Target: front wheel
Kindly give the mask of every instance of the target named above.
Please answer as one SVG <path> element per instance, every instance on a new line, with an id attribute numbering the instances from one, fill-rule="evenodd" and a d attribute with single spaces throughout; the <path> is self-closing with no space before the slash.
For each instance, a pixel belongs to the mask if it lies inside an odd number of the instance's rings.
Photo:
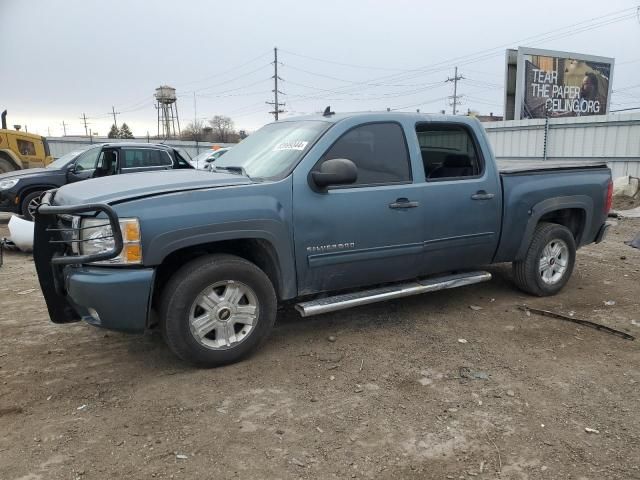
<path id="1" fill-rule="evenodd" d="M 37 191 L 29 193 L 25 196 L 22 202 L 21 207 L 21 212 L 25 219 L 32 221 L 36 220 L 35 219 L 35 214 L 37 209 L 40 204 L 40 200 L 43 193 L 42 191 Z"/>
<path id="2" fill-rule="evenodd" d="M 164 337 L 171 350 L 183 360 L 205 367 L 213 367 L 238 361 L 250 354 L 268 335 L 276 318 L 277 300 L 273 286 L 265 273 L 253 264 L 241 258 L 230 255 L 209 255 L 187 263 L 172 277 L 163 290 L 161 310 L 161 323 Z"/>
<path id="3" fill-rule="evenodd" d="M 513 263 L 513 273 L 515 282 L 520 289 L 528 293 L 538 296 L 549 296 L 557 294 L 567 283 L 572 273 L 575 264 L 576 250 L 575 240 L 571 232 L 564 226 L 552 223 L 540 223 L 536 228 L 524 260 Z"/>

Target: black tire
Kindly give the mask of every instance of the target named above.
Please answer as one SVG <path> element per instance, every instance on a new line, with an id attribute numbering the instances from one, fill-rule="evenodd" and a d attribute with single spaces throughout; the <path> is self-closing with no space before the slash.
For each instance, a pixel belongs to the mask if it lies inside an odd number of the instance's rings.
<path id="1" fill-rule="evenodd" d="M 202 367 L 214 367 L 239 361 L 251 353 L 260 343 L 266 339 L 275 322 L 277 307 L 277 299 L 273 285 L 265 273 L 252 263 L 236 256 L 223 254 L 216 254 L 201 257 L 186 264 L 173 275 L 163 290 L 161 306 L 161 330 L 166 342 L 172 351 L 183 360 Z M 190 316 L 198 298 L 209 286 L 230 281 L 242 285 L 250 290 L 255 299 L 257 316 L 251 329 L 241 341 L 233 345 L 221 347 L 208 347 L 202 344 L 206 339 L 197 340 L 195 334 L 191 330 Z M 221 316 L 215 320 L 224 321 Z M 212 331 L 217 338 L 218 331 Z M 236 323 L 231 328 L 237 328 Z"/>
<path id="2" fill-rule="evenodd" d="M 34 217 L 30 211 L 29 206 L 31 202 L 35 200 L 43 194 L 43 191 L 35 191 L 31 192 L 24 197 L 21 203 L 21 213 L 24 218 L 28 220 L 33 221 Z"/>
<path id="3" fill-rule="evenodd" d="M 12 162 L 0 156 L 0 174 L 11 172 L 16 170 L 16 169 Z"/>
<path id="4" fill-rule="evenodd" d="M 576 248 L 575 240 L 571 232 L 565 227 L 558 224 L 541 222 L 536 228 L 524 260 L 513 263 L 513 275 L 516 285 L 525 292 L 537 296 L 551 296 L 557 294 L 566 284 L 570 278 L 575 264 Z M 557 280 L 551 283 L 544 280 L 540 264 L 545 246 L 558 244 L 566 246 L 567 252 L 552 261 L 550 269 L 553 274 L 553 263 L 559 266 L 560 258 L 567 264 Z M 549 267 L 544 270 L 549 271 Z"/>

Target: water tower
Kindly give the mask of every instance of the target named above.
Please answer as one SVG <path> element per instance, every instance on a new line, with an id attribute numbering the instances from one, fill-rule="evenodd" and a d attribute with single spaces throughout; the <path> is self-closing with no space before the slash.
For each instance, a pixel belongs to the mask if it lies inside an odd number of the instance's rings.
<path id="1" fill-rule="evenodd" d="M 165 85 L 157 88 L 155 95 L 158 120 L 158 136 L 164 138 L 175 137 L 180 135 L 180 128 L 177 107 L 177 98 L 175 88 Z"/>

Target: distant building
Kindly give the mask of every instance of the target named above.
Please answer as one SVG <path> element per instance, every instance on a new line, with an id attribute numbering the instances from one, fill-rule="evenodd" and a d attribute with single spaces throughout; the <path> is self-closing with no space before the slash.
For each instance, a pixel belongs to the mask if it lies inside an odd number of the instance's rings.
<path id="1" fill-rule="evenodd" d="M 494 115 L 492 112 L 488 115 L 475 115 L 475 119 L 476 118 L 481 122 L 488 122 L 503 121 L 505 118 L 501 115 Z"/>

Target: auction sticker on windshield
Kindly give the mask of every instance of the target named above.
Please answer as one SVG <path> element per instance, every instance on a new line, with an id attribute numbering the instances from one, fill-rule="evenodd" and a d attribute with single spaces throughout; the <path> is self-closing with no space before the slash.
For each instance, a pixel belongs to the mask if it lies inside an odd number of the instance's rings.
<path id="1" fill-rule="evenodd" d="M 309 142 L 307 141 L 298 140 L 294 141 L 282 142 L 274 147 L 273 151 L 294 150 L 298 150 L 300 151 L 305 149 Z"/>

